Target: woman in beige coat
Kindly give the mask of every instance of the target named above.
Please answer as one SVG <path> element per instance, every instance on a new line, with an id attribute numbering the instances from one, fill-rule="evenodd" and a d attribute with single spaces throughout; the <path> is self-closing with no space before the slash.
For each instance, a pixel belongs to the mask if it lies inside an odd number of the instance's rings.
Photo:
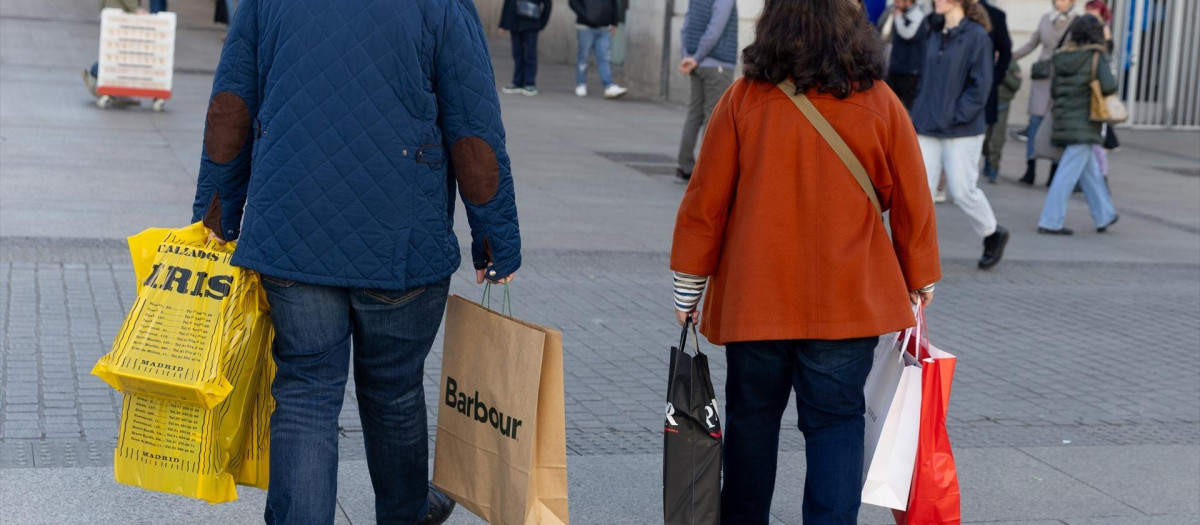
<path id="1" fill-rule="evenodd" d="M 1075 0 L 1052 0 L 1053 8 L 1040 19 L 1037 29 L 1026 44 L 1013 52 L 1013 61 L 1018 60 L 1041 48 L 1037 61 L 1049 61 L 1076 15 L 1073 11 Z M 1050 77 L 1036 78 L 1031 71 L 1030 97 L 1028 110 L 1030 117 L 1027 129 L 1023 136 L 1016 132 L 1012 133 L 1015 139 L 1027 139 L 1027 169 L 1020 182 L 1030 185 L 1035 184 L 1036 172 L 1036 160 L 1034 156 L 1034 145 L 1037 131 L 1050 106 L 1050 97 L 1051 82 Z M 1055 167 L 1051 167 L 1052 179 Z"/>

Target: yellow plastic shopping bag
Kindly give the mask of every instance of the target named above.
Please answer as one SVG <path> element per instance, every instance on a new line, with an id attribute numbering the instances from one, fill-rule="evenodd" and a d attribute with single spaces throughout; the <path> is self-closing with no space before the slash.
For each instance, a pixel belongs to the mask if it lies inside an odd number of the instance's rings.
<path id="1" fill-rule="evenodd" d="M 92 372 L 114 388 L 126 393 L 214 408 L 231 393 L 233 372 L 224 368 L 255 361 L 254 356 L 266 350 L 271 338 L 271 327 L 266 304 L 257 273 L 230 265 L 235 242 L 222 244 L 208 239 L 208 231 L 200 222 L 177 230 L 151 229 L 128 239 L 139 284 L 138 296 L 110 352 L 97 363 Z"/>
<path id="2" fill-rule="evenodd" d="M 266 489 L 268 479 L 269 419 L 275 405 L 269 389 L 275 368 L 269 352 L 258 352 L 231 377 L 233 385 L 230 395 L 213 409 L 134 394 L 125 395 L 118 442 L 114 455 L 114 478 L 120 483 L 151 490 L 202 499 L 210 503 L 222 503 L 237 500 L 236 483 Z"/>

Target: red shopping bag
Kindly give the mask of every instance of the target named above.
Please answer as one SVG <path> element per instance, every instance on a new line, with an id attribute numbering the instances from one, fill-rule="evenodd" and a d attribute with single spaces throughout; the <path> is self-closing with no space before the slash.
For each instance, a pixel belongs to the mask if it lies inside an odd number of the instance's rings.
<path id="1" fill-rule="evenodd" d="M 956 361 L 956 356 L 935 347 L 929 343 L 927 332 L 919 328 L 911 332 L 918 341 L 909 348 L 915 348 L 922 364 L 922 402 L 917 454 L 909 496 L 907 511 L 892 510 L 898 525 L 961 524 L 961 500 L 956 467 L 946 427 L 946 419 Z M 918 309 L 918 327 L 925 327 L 923 309 Z"/>

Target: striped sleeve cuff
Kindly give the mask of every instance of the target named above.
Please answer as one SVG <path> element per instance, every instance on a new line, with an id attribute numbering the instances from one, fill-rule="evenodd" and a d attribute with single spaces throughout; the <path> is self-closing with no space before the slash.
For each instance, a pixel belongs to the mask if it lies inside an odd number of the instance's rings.
<path id="1" fill-rule="evenodd" d="M 694 311 L 699 302 L 707 283 L 708 277 L 698 276 L 691 275 L 679 272 L 674 272 L 674 296 L 675 308 L 680 311 L 687 312 Z"/>

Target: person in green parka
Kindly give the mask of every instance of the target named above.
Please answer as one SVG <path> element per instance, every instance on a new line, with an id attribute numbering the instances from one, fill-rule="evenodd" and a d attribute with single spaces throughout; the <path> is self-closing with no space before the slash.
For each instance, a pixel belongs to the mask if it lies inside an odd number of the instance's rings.
<path id="1" fill-rule="evenodd" d="M 1067 203 L 1076 184 L 1081 186 L 1098 232 L 1103 233 L 1119 220 L 1092 149 L 1092 145 L 1103 143 L 1102 123 L 1089 120 L 1092 92 L 1089 84 L 1094 79 L 1099 81 L 1101 92 L 1106 96 L 1116 93 L 1118 86 L 1111 69 L 1110 58 L 1105 45 L 1103 26 L 1099 20 L 1091 16 L 1078 18 L 1069 29 L 1069 41 L 1053 57 L 1054 74 L 1052 79 L 1053 117 L 1052 143 L 1065 148 L 1044 205 L 1037 231 L 1043 234 L 1071 235 L 1072 231 L 1064 226 Z"/>

